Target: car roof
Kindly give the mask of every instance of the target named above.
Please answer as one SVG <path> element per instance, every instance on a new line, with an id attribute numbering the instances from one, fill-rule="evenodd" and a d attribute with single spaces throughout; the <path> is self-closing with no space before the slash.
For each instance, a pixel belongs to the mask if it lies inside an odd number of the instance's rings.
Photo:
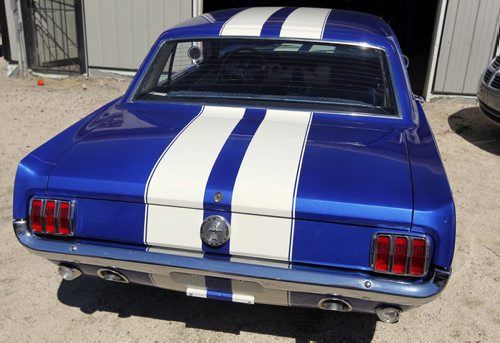
<path id="1" fill-rule="evenodd" d="M 343 10 L 306 7 L 252 7 L 221 10 L 208 13 L 190 19 L 162 33 L 139 71 L 137 79 L 131 85 L 127 98 L 134 87 L 163 43 L 169 40 L 187 40 L 213 38 L 229 38 L 233 37 L 253 39 L 257 38 L 272 39 L 321 41 L 377 48 L 385 51 L 393 80 L 400 111 L 403 117 L 405 125 L 413 125 L 414 113 L 411 90 L 401 57 L 402 53 L 396 38 L 390 26 L 381 18 L 365 13 Z"/>
<path id="2" fill-rule="evenodd" d="M 378 42 L 389 39 L 394 36 L 392 29 L 383 19 L 369 14 L 351 11 L 322 8 L 300 7 L 252 7 L 223 10 L 211 12 L 188 20 L 167 31 L 163 35 L 175 36 L 176 32 L 180 33 L 188 31 L 208 37 L 225 36 L 249 36 L 270 38 L 275 37 L 284 37 L 293 39 L 312 38 L 323 40 L 348 39 L 354 41 L 360 41 L 368 43 L 372 40 Z"/>

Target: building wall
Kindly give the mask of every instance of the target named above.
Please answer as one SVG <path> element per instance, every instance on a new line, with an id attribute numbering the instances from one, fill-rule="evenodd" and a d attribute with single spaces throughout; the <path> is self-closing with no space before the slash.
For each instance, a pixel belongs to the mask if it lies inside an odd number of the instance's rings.
<path id="1" fill-rule="evenodd" d="M 19 45 L 18 41 L 16 37 L 16 30 L 14 22 L 13 7 L 13 3 L 15 3 L 15 0 L 0 0 L 0 1 L 4 1 L 8 28 L 10 48 L 11 52 L 11 58 L 14 62 L 19 60 Z"/>
<path id="2" fill-rule="evenodd" d="M 481 73 L 495 54 L 498 43 L 498 36 L 500 21 L 500 0 L 449 0 L 447 5 L 446 14 L 439 53 L 433 90 L 434 93 L 441 93 L 471 95 L 476 93 Z"/>
<path id="3" fill-rule="evenodd" d="M 84 5 L 88 62 L 89 67 L 115 68 L 122 69 L 138 69 L 142 61 L 159 34 L 168 28 L 192 17 L 192 1 L 184 0 L 85 0 Z"/>

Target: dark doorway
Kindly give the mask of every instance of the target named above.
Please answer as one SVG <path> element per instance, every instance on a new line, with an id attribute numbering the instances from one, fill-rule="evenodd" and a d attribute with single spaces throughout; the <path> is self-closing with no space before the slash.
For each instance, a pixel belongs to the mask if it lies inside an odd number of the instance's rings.
<path id="1" fill-rule="evenodd" d="M 0 1 L 0 57 L 4 57 L 8 62 L 11 62 L 10 47 L 10 43 L 8 33 L 7 20 L 6 16 L 5 3 L 4 1 Z"/>
<path id="2" fill-rule="evenodd" d="M 83 26 L 81 0 L 26 0 L 21 2 L 27 52 L 28 65 L 32 70 L 52 72 L 68 72 L 83 73 L 85 69 L 83 46 Z"/>
<path id="3" fill-rule="evenodd" d="M 431 47 L 434 25 L 438 2 L 434 0 L 410 0 L 406 1 L 396 0 L 338 0 L 334 1 L 320 0 L 236 0 L 229 2 L 223 2 L 212 0 L 204 0 L 204 13 L 220 9 L 232 7 L 267 6 L 295 6 L 324 7 L 338 9 L 345 9 L 370 13 L 381 17 L 390 24 L 399 40 L 403 53 L 410 58 L 409 72 L 413 90 L 417 94 L 422 95 L 424 87 Z"/>

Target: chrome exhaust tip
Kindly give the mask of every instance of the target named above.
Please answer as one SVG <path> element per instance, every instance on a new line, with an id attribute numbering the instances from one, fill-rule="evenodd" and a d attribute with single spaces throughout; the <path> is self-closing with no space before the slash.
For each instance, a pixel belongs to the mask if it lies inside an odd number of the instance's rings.
<path id="1" fill-rule="evenodd" d="M 318 307 L 324 310 L 333 311 L 345 312 L 349 312 L 353 309 L 352 308 L 351 304 L 345 300 L 338 298 L 332 297 L 328 297 L 330 298 L 325 298 L 321 299 L 318 303 Z"/>
<path id="2" fill-rule="evenodd" d="M 382 308 L 378 308 L 376 309 L 376 313 L 380 321 L 388 323 L 397 323 L 399 320 L 400 315 L 401 311 L 399 308 L 389 307 L 386 307 Z"/>
<path id="3" fill-rule="evenodd" d="M 80 270 L 73 266 L 62 264 L 61 263 L 58 267 L 58 272 L 61 277 L 66 281 L 70 281 L 74 280 L 82 275 L 82 273 Z"/>
<path id="4" fill-rule="evenodd" d="M 112 269 L 105 268 L 97 270 L 97 275 L 101 278 L 107 281 L 117 282 L 122 283 L 129 283 L 129 280 L 124 275 L 117 271 Z"/>

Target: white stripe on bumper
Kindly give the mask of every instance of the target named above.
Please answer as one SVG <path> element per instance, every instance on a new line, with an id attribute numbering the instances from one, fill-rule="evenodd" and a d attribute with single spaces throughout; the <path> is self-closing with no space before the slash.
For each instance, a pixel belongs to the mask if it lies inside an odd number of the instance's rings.
<path id="1" fill-rule="evenodd" d="M 221 36 L 259 36 L 264 25 L 271 15 L 283 7 L 257 7 L 255 8 L 249 8 L 238 13 L 229 19 L 224 25 L 220 33 Z"/>
<path id="2" fill-rule="evenodd" d="M 302 7 L 304 8 L 299 8 L 291 13 L 284 22 L 280 33 L 280 37 L 296 38 L 319 39 L 323 37 L 324 28 L 329 15 L 330 15 L 331 9 L 311 8 Z"/>

